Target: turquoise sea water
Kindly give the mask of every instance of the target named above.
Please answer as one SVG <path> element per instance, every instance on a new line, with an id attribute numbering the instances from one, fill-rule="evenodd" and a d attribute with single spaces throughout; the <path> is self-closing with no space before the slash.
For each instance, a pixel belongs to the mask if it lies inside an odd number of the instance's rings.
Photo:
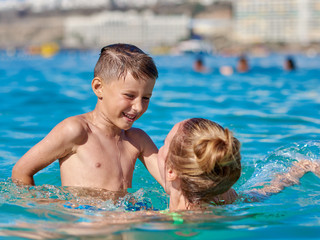
<path id="1" fill-rule="evenodd" d="M 0 239 L 156 239 L 265 239 L 301 239 L 320 238 L 320 179 L 311 173 L 306 174 L 298 185 L 287 188 L 283 192 L 257 202 L 245 202 L 240 200 L 233 205 L 214 207 L 208 212 L 189 212 L 170 215 L 158 212 L 168 207 L 168 197 L 139 161 L 136 167 L 132 188 L 128 195 L 115 204 L 111 202 L 76 198 L 66 189 L 60 187 L 59 166 L 57 162 L 37 174 L 35 180 L 38 186 L 30 188 L 16 187 L 10 180 L 11 170 L 16 161 L 31 147 L 40 140 L 59 122 L 67 117 L 92 110 L 97 102 L 90 85 L 97 56 L 97 52 L 62 52 L 48 59 L 37 56 L 27 56 L 19 52 L 11 57 L 0 51 Z M 192 72 L 193 55 L 180 56 L 154 56 L 160 75 L 157 81 L 149 108 L 145 115 L 135 123 L 135 127 L 143 128 L 160 148 L 169 129 L 177 122 L 192 117 L 209 118 L 232 130 L 237 138 L 242 142 L 243 170 L 242 176 L 235 186 L 237 192 L 242 193 L 268 183 L 275 174 L 285 172 L 293 161 L 307 158 L 313 160 L 320 159 L 320 57 L 295 56 L 298 67 L 297 71 L 289 73 L 282 70 L 282 62 L 286 56 L 272 55 L 264 58 L 250 57 L 251 72 L 226 76 L 221 75 L 217 69 L 221 65 L 235 65 L 236 57 L 205 56 L 205 64 L 214 70 L 207 74 Z M 136 202 L 135 206 L 130 203 L 133 197 Z"/>

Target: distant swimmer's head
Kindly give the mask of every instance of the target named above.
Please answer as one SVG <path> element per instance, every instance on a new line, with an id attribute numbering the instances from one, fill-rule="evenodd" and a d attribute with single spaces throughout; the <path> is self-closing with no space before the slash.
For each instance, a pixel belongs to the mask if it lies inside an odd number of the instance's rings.
<path id="1" fill-rule="evenodd" d="M 109 82 L 114 80 L 123 79 L 129 74 L 136 80 L 144 80 L 144 81 L 157 79 L 158 73 L 156 66 L 152 58 L 145 53 L 140 49 L 134 45 L 118 43 L 119 44 L 114 44 L 103 47 L 101 50 L 100 56 L 94 70 L 94 78 L 98 77 L 103 79 L 104 81 Z"/>
<path id="2" fill-rule="evenodd" d="M 287 57 L 284 63 L 284 69 L 288 71 L 291 71 L 296 70 L 296 66 L 295 62 L 292 57 Z"/>
<path id="3" fill-rule="evenodd" d="M 241 55 L 238 60 L 237 67 L 236 67 L 238 72 L 241 73 L 243 73 L 249 71 L 249 66 L 247 58 L 243 55 Z"/>
<path id="4" fill-rule="evenodd" d="M 159 168 L 162 176 L 168 185 L 172 184 L 172 180 L 175 176 L 179 181 L 179 185 L 184 196 L 191 204 L 204 203 L 211 203 L 214 197 L 229 190 L 234 183 L 238 180 L 241 174 L 241 166 L 240 143 L 232 134 L 228 129 L 225 129 L 218 124 L 209 120 L 200 118 L 192 118 L 176 124 L 168 135 L 163 148 L 159 150 Z M 170 189 L 166 188 L 167 193 L 170 194 Z M 170 180 L 171 174 L 176 175 Z"/>

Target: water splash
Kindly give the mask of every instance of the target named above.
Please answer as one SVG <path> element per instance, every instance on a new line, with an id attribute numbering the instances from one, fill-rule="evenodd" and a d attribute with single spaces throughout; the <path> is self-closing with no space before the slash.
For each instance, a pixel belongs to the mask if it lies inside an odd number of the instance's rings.
<path id="1" fill-rule="evenodd" d="M 249 180 L 240 187 L 240 191 L 245 191 L 259 187 L 269 183 L 277 174 L 283 173 L 287 172 L 294 162 L 306 159 L 307 160 L 316 161 L 320 161 L 320 141 L 311 141 L 304 141 L 295 143 L 281 147 L 270 153 L 265 159 L 259 160 L 255 163 L 255 169 Z"/>

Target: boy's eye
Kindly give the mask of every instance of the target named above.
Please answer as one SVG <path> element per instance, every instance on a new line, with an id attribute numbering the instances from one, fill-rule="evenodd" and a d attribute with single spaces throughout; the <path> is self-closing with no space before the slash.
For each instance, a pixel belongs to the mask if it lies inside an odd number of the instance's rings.
<path id="1" fill-rule="evenodd" d="M 130 94 L 123 94 L 128 98 L 133 99 L 134 97 L 134 95 Z"/>
<path id="2" fill-rule="evenodd" d="M 145 101 L 149 101 L 150 99 L 150 97 L 143 97 L 144 102 Z"/>

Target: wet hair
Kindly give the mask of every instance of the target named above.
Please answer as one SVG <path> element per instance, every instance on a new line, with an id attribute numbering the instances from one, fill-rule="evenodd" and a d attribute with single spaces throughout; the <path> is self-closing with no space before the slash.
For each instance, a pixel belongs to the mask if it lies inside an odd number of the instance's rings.
<path id="1" fill-rule="evenodd" d="M 203 65 L 203 60 L 201 58 L 197 58 L 199 59 L 196 59 L 196 63 L 202 65 Z"/>
<path id="2" fill-rule="evenodd" d="M 232 134 L 228 129 L 225 129 L 218 124 L 206 119 L 198 118 L 193 118 L 183 122 L 173 138 L 169 148 L 167 159 L 167 165 L 176 171 L 180 179 L 181 189 L 183 194 L 190 203 L 211 203 L 214 197 L 225 192 L 230 189 L 233 184 L 238 180 L 241 174 L 241 166 L 240 143 Z"/>
<path id="3" fill-rule="evenodd" d="M 244 55 L 241 55 L 238 60 L 237 67 L 236 67 L 238 72 L 244 72 L 248 71 L 249 67 L 247 59 Z"/>
<path id="4" fill-rule="evenodd" d="M 286 59 L 287 63 L 287 70 L 295 70 L 296 68 L 295 62 L 294 62 L 293 58 L 289 57 Z"/>
<path id="5" fill-rule="evenodd" d="M 158 72 L 155 64 L 152 58 L 145 53 L 140 49 L 134 45 L 118 43 L 106 46 L 101 49 L 101 53 L 94 70 L 94 77 L 99 77 L 106 81 L 111 81 L 125 78 L 129 72 L 135 80 L 155 80 L 158 76 Z"/>

